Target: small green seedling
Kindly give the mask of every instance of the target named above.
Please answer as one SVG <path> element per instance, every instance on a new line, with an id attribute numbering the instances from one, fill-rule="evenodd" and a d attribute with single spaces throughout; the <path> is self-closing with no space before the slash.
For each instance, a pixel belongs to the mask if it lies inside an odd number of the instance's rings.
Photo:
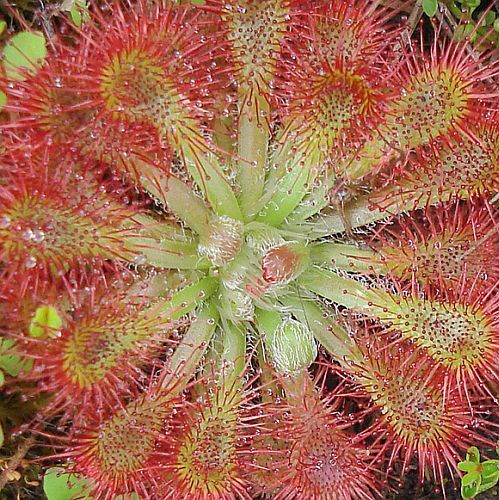
<path id="1" fill-rule="evenodd" d="M 43 33 L 35 31 L 31 32 L 26 32 L 18 33 L 12 37 L 3 49 L 3 64 L 6 76 L 10 80 L 24 80 L 26 73 L 34 74 L 41 65 L 42 65 L 47 53 L 46 45 L 46 41 Z"/>
<path id="2" fill-rule="evenodd" d="M 462 477 L 461 488 L 461 494 L 463 499 L 469 499 L 474 498 L 479 494 L 495 486 L 499 479 L 499 460 L 487 460 L 480 463 L 480 451 L 475 447 L 470 447 L 467 452 L 465 461 L 459 463 L 458 468 L 466 474 Z"/>
<path id="3" fill-rule="evenodd" d="M 433 17 L 436 13 L 438 9 L 438 0 L 422 0 L 422 7 L 425 14 L 429 17 Z"/>
<path id="4" fill-rule="evenodd" d="M 54 307 L 45 305 L 38 307 L 29 327 L 29 333 L 31 337 L 37 338 L 42 337 L 47 335 L 52 336 L 57 336 L 57 333 L 62 326 L 62 320 Z"/>
<path id="5" fill-rule="evenodd" d="M 47 470 L 44 476 L 43 488 L 48 500 L 62 500 L 91 499 L 88 495 L 88 480 L 81 479 L 77 476 L 70 474 L 63 467 L 55 467 Z"/>
<path id="6" fill-rule="evenodd" d="M 15 342 L 14 340 L 5 338 L 0 338 L 0 370 L 2 370 L 2 376 L 5 373 L 12 377 L 17 377 L 21 371 L 29 370 L 32 364 L 32 361 L 20 356 L 17 352 Z"/>

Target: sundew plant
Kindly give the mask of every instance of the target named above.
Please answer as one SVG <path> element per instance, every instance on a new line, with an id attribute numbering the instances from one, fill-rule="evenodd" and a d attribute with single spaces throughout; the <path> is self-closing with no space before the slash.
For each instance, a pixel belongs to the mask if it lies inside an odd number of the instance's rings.
<path id="1" fill-rule="evenodd" d="M 42 20 L 39 32 L 17 10 L 11 10 L 12 29 L 3 34 L 0 196 L 1 425 L 4 445 L 0 483 L 10 498 L 56 498 L 133 499 L 350 499 L 405 498 L 428 486 L 438 498 L 456 495 L 463 475 L 463 495 L 469 498 L 497 483 L 497 460 L 472 460 L 469 449 L 495 457 L 499 334 L 497 195 L 499 172 L 499 52 L 493 43 L 495 6 L 481 5 L 471 25 L 453 17 L 444 2 L 422 2 L 433 17 L 423 17 L 420 2 L 357 0 L 108 0 L 68 3 Z"/>

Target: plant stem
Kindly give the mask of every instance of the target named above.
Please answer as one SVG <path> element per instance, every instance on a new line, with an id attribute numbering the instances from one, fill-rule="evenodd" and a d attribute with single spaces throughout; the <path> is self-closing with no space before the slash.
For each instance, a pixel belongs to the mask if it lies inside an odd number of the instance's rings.
<path id="1" fill-rule="evenodd" d="M 191 325 L 170 359 L 167 363 L 168 374 L 164 379 L 161 386 L 165 388 L 173 385 L 179 393 L 194 373 L 198 364 L 204 355 L 216 328 L 219 317 L 218 312 L 213 303 L 207 302 L 203 307 L 198 314 L 196 319 Z"/>
<path id="2" fill-rule="evenodd" d="M 12 456 L 7 465 L 0 475 L 0 490 L 1 492 L 8 482 L 9 482 L 10 476 L 18 467 L 26 455 L 30 448 L 34 445 L 35 441 L 35 436 L 30 436 L 19 446 L 15 454 Z"/>
<path id="3" fill-rule="evenodd" d="M 381 271 L 383 266 L 377 253 L 369 249 L 361 249 L 353 245 L 325 242 L 309 246 L 311 262 L 318 265 L 331 266 L 343 269 L 351 272 L 368 273 L 377 272 Z"/>
<path id="4" fill-rule="evenodd" d="M 209 228 L 209 221 L 211 217 L 211 212 L 200 198 L 194 194 L 192 189 L 179 179 L 173 176 L 169 176 L 154 166 L 145 162 L 141 162 L 138 168 L 141 174 L 141 181 L 145 188 L 150 194 L 161 202 L 188 226 L 200 235 L 206 234 Z"/>
<path id="5" fill-rule="evenodd" d="M 258 215 L 257 220 L 272 226 L 276 227 L 282 224 L 286 218 L 298 205 L 305 195 L 307 191 L 306 185 L 310 180 L 310 170 L 305 166 L 299 165 L 295 165 L 291 172 L 286 174 L 281 180 L 275 193 Z"/>
<path id="6" fill-rule="evenodd" d="M 144 256 L 145 260 L 144 264 L 160 268 L 173 269 L 209 269 L 211 265 L 210 261 L 206 258 L 199 255 L 197 251 L 197 244 L 166 239 L 157 240 L 152 238 L 144 237 L 133 237 L 125 239 L 125 248 Z"/>
<path id="7" fill-rule="evenodd" d="M 218 160 L 210 150 L 204 147 L 200 147 L 197 151 L 192 146 L 188 146 L 182 149 L 182 157 L 189 172 L 196 183 L 206 196 L 211 205 L 213 211 L 219 215 L 224 215 L 236 220 L 242 220 L 243 216 L 232 187 L 229 181 L 225 176 L 222 169 L 218 163 Z"/>
<path id="8" fill-rule="evenodd" d="M 274 336 L 274 333 L 278 327 L 282 322 L 281 316 L 278 312 L 261 309 L 257 308 L 255 311 L 255 315 L 260 329 L 265 335 L 264 339 L 264 346 L 270 344 Z"/>
<path id="9" fill-rule="evenodd" d="M 289 215 L 287 219 L 289 224 L 300 224 L 314 216 L 326 207 L 330 202 L 328 199 L 328 191 L 333 188 L 335 178 L 333 174 L 328 175 L 321 175 L 320 179 L 321 181 L 320 185 L 312 187 L 310 191 L 305 195 L 301 202 Z"/>
<path id="10" fill-rule="evenodd" d="M 370 299 L 370 291 L 357 281 L 350 279 L 341 277 L 336 273 L 316 268 L 308 271 L 299 277 L 298 284 L 302 287 L 334 302 L 340 305 L 356 310 L 361 310 L 368 307 L 368 303 Z"/>
<path id="11" fill-rule="evenodd" d="M 248 89 L 241 98 L 241 110 L 238 134 L 238 151 L 239 157 L 238 182 L 240 189 L 239 197 L 243 214 L 252 217 L 255 206 L 262 195 L 265 181 L 265 173 L 267 157 L 267 152 L 270 133 L 268 123 L 270 108 L 266 99 L 260 95 L 255 95 L 252 89 Z"/>
<path id="12" fill-rule="evenodd" d="M 303 233 L 314 239 L 330 236 L 336 234 L 345 232 L 346 230 L 343 219 L 339 210 L 327 215 L 321 215 L 312 221 L 297 225 L 289 225 L 284 228 L 299 233 Z M 367 197 L 361 197 L 348 204 L 345 208 L 345 218 L 350 221 L 352 229 L 364 226 L 368 224 L 382 220 L 392 215 L 384 210 L 372 209 L 372 204 Z"/>
<path id="13" fill-rule="evenodd" d="M 222 321 L 222 351 L 220 354 L 220 360 L 222 364 L 223 380 L 226 390 L 232 390 L 241 386 L 243 381 L 243 377 L 246 367 L 246 333 L 240 326 L 228 321 Z"/>
<path id="14" fill-rule="evenodd" d="M 260 377 L 262 389 L 261 394 L 262 401 L 265 403 L 275 403 L 275 399 L 280 396 L 282 392 L 277 383 L 277 380 L 274 371 L 266 358 L 265 347 L 262 339 L 258 342 L 257 351 L 258 366 L 261 373 Z"/>
<path id="15" fill-rule="evenodd" d="M 307 369 L 303 369 L 298 372 L 291 375 L 284 376 L 280 380 L 286 395 L 286 399 L 295 409 L 302 408 L 304 401 L 309 397 L 314 397 L 315 393 L 315 388 L 310 378 L 310 375 Z"/>
<path id="16" fill-rule="evenodd" d="M 174 221 L 163 219 L 160 220 L 156 219 L 150 215 L 143 213 L 139 213 L 133 217 L 132 222 L 138 223 L 143 227 L 140 233 L 153 238 L 161 239 L 165 238 L 177 241 L 192 242 L 194 239 L 193 233 L 186 227 Z"/>
<path id="17" fill-rule="evenodd" d="M 205 277 L 198 281 L 198 282 L 186 287 L 177 292 L 169 299 L 164 302 L 158 310 L 158 314 L 164 314 L 173 319 L 178 319 L 195 308 L 197 304 L 204 301 L 214 293 L 218 286 L 218 280 L 210 277 Z"/>

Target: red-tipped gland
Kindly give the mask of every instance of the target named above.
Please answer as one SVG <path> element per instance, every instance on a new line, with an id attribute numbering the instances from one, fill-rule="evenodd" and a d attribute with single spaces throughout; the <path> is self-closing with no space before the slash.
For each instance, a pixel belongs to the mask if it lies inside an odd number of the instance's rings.
<path id="1" fill-rule="evenodd" d="M 274 284 L 286 284 L 297 278 L 304 270 L 307 266 L 309 261 L 309 251 L 303 244 L 295 243 L 287 243 L 282 245 L 272 248 L 265 253 L 262 259 L 261 264 L 263 272 L 263 278 L 267 283 Z"/>

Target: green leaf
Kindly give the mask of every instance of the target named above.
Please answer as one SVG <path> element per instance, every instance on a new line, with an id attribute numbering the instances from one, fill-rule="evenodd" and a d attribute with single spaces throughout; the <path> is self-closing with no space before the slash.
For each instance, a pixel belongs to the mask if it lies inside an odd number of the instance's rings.
<path id="1" fill-rule="evenodd" d="M 479 487 L 480 486 L 475 483 L 473 483 L 473 485 L 466 486 L 462 485 L 461 488 L 461 494 L 463 499 L 469 499 L 474 498 L 478 493 Z"/>
<path id="2" fill-rule="evenodd" d="M 7 27 L 7 23 L 3 20 L 0 20 L 0 35 L 2 35 Z"/>
<path id="3" fill-rule="evenodd" d="M 34 32 L 21 32 L 13 36 L 3 50 L 3 62 L 7 78 L 11 80 L 24 80 L 24 72 L 33 73 L 42 65 L 47 53 L 46 42 L 42 32 Z"/>
<path id="4" fill-rule="evenodd" d="M 37 338 L 42 337 L 49 333 L 53 334 L 62 328 L 62 320 L 57 311 L 53 306 L 44 306 L 38 307 L 29 327 L 29 333 L 31 337 Z"/>
<path id="5" fill-rule="evenodd" d="M 6 94 L 2 91 L 0 89 L 0 111 L 2 111 L 5 106 L 7 102 L 7 98 Z"/>
<path id="6" fill-rule="evenodd" d="M 89 20 L 90 16 L 88 9 L 88 6 L 85 0 L 75 0 L 72 4 L 69 11 L 71 18 L 73 22 L 77 27 L 81 27 L 81 25 Z"/>
<path id="7" fill-rule="evenodd" d="M 456 40 L 462 41 L 469 37 L 470 41 L 473 42 L 478 34 L 475 31 L 474 33 L 475 27 L 474 23 L 470 22 L 469 24 L 463 25 L 458 26 L 455 32 L 455 36 Z"/>
<path id="8" fill-rule="evenodd" d="M 11 339 L 0 339 L 0 369 L 4 370 L 9 375 L 15 377 L 23 370 L 29 370 L 32 364 L 32 361 L 23 358 L 16 353 L 15 348 L 15 342 Z"/>
<path id="9" fill-rule="evenodd" d="M 471 446 L 467 451 L 466 456 L 466 460 L 470 462 L 476 463 L 480 463 L 480 453 L 477 447 Z"/>
<path id="10" fill-rule="evenodd" d="M 470 9 L 474 9 L 480 5 L 481 1 L 482 0 L 464 0 L 466 1 L 462 2 L 464 7 Z M 470 13 L 471 15 L 471 12 Z"/>
<path id="11" fill-rule="evenodd" d="M 462 2 L 462 6 L 463 10 L 466 9 L 467 13 L 467 15 L 472 16 L 477 7 L 479 7 L 481 0 L 466 0 Z"/>
<path id="12" fill-rule="evenodd" d="M 483 20 L 483 24 L 486 26 L 492 25 L 494 22 L 496 18 L 496 16 L 495 12 L 491 11 L 488 11 Z"/>
<path id="13" fill-rule="evenodd" d="M 480 485 L 481 483 L 481 475 L 477 472 L 470 472 L 463 476 L 462 481 L 462 486 L 468 486 L 472 484 L 472 483 Z"/>
<path id="14" fill-rule="evenodd" d="M 167 300 L 166 299 L 157 314 L 166 314 L 172 319 L 179 319 L 180 317 L 194 309 L 198 304 L 203 302 L 217 290 L 218 282 L 215 278 L 209 277 L 205 277 L 197 282 L 182 289 L 175 293 Z"/>
<path id="15" fill-rule="evenodd" d="M 495 31 L 499 32 L 499 18 L 497 18 L 494 22 L 493 26 Z"/>
<path id="16" fill-rule="evenodd" d="M 72 474 L 66 473 L 64 468 L 58 467 L 47 469 L 44 477 L 43 488 L 48 500 L 74 500 L 77 498 L 88 498 L 88 490 L 84 491 L 88 488 L 88 480 L 80 478 Z"/>
<path id="17" fill-rule="evenodd" d="M 425 14 L 429 17 L 433 17 L 436 13 L 438 9 L 438 1 L 436 0 L 423 0 L 422 3 L 422 7 Z"/>
<path id="18" fill-rule="evenodd" d="M 465 462 L 459 462 L 458 465 L 458 469 L 464 472 L 469 472 L 478 470 L 477 469 L 477 464 L 473 462 L 467 461 L 463 461 Z"/>
<path id="19" fill-rule="evenodd" d="M 2 387 L 4 385 L 5 381 L 5 376 L 3 371 L 1 369 L 0 371 L 0 387 Z"/>
<path id="20" fill-rule="evenodd" d="M 497 477 L 496 477 L 486 481 L 482 479 L 482 483 L 480 485 L 478 489 L 478 493 L 481 493 L 493 487 L 497 484 L 499 478 Z"/>
<path id="21" fill-rule="evenodd" d="M 488 480 L 490 478 L 494 477 L 499 476 L 499 460 L 487 460 L 482 463 L 482 476 L 483 478 Z"/>

